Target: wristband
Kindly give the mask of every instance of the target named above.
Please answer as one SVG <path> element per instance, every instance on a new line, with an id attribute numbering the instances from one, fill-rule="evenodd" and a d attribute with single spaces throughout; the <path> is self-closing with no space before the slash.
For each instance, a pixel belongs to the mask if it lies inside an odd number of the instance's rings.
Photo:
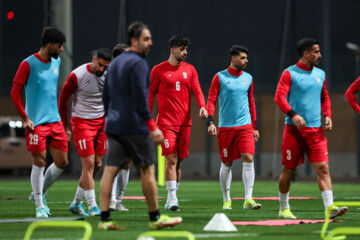
<path id="1" fill-rule="evenodd" d="M 293 110 L 291 109 L 292 110 L 288 111 L 287 115 L 291 118 L 292 118 L 296 115 L 298 114 Z"/>
<path id="2" fill-rule="evenodd" d="M 207 125 L 210 126 L 210 125 L 215 123 L 214 122 L 213 116 L 208 116 L 207 121 Z"/>

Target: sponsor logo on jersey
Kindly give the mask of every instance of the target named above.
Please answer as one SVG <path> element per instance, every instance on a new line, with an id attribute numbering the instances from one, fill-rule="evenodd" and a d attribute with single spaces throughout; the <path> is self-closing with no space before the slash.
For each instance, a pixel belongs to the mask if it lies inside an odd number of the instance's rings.
<path id="1" fill-rule="evenodd" d="M 185 72 L 183 72 L 183 75 L 184 79 L 187 79 L 187 73 Z"/>
<path id="2" fill-rule="evenodd" d="M 170 74 L 166 77 L 171 77 L 171 74 Z"/>
<path id="3" fill-rule="evenodd" d="M 53 67 L 54 74 L 57 74 L 58 73 L 58 69 L 55 67 L 54 69 Z"/>

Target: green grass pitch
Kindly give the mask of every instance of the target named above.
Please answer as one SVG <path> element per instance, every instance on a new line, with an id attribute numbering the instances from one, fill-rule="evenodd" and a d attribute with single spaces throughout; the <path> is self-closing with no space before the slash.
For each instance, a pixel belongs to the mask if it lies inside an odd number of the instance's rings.
<path id="1" fill-rule="evenodd" d="M 183 216 L 183 223 L 173 228 L 164 229 L 161 231 L 191 231 L 197 239 L 262 239 L 267 240 L 320 239 L 320 231 L 323 224 L 306 224 L 283 226 L 236 226 L 239 232 L 211 232 L 203 231 L 204 226 L 208 223 L 215 213 L 225 213 L 231 221 L 253 221 L 277 219 L 279 205 L 278 201 L 265 200 L 256 202 L 262 203 L 262 209 L 254 211 L 246 211 L 242 209 L 243 200 L 233 200 L 232 210 L 222 210 L 222 198 L 219 181 L 183 181 L 180 185 L 178 195 L 181 212 L 167 212 L 163 209 L 166 199 L 159 199 L 160 211 L 171 216 Z M 92 226 L 93 230 L 92 239 L 135 239 L 142 233 L 149 230 L 147 208 L 144 200 L 123 200 L 124 205 L 131 211 L 127 212 L 112 212 L 112 217 L 126 230 L 122 231 L 101 231 L 96 228 L 100 217 L 85 217 Z M 30 181 L 2 181 L 0 183 L 0 220 L 6 219 L 25 218 L 35 217 L 35 207 L 32 201 L 26 200 L 31 192 Z M 294 182 L 292 186 L 290 196 L 297 197 L 318 197 L 318 199 L 302 200 L 290 200 L 292 211 L 299 219 L 319 220 L 324 218 L 324 212 L 322 199 L 316 183 Z M 77 187 L 77 181 L 58 181 L 51 188 L 47 196 L 47 201 L 53 217 L 75 217 L 67 210 L 73 198 Z M 75 228 L 39 228 L 32 234 L 32 239 L 80 239 L 84 230 Z M 360 201 L 360 184 L 333 184 L 334 201 Z M 0 239 L 23 239 L 26 230 L 30 223 L 0 223 Z M 328 230 L 338 227 L 360 227 L 360 210 L 356 207 L 351 207 L 345 216 L 339 217 L 343 222 L 330 223 Z M 267 197 L 278 196 L 278 187 L 276 182 L 255 182 L 254 197 Z M 126 196 L 142 196 L 140 181 L 130 181 L 125 193 Z M 233 181 L 231 191 L 231 197 L 244 197 L 243 184 L 239 181 Z M 166 187 L 159 187 L 159 196 L 166 197 Z M 99 197 L 99 182 L 96 182 L 97 200 Z M 360 239 L 360 236 L 348 236 L 347 239 Z M 183 238 L 157 238 L 161 239 L 185 239 Z M 18 200 L 4 200 L 11 197 Z"/>

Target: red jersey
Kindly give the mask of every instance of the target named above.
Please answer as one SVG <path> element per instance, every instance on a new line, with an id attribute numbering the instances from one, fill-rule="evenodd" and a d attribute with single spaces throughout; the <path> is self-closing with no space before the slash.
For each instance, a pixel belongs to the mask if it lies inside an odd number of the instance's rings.
<path id="1" fill-rule="evenodd" d="M 151 82 L 149 90 L 149 98 L 148 100 L 151 113 L 152 112 L 155 94 L 157 94 L 158 111 L 157 124 L 160 125 L 191 125 L 190 111 L 191 101 L 191 89 L 200 108 L 205 106 L 205 101 L 199 82 L 197 73 L 194 67 L 190 64 L 183 62 L 178 66 L 173 66 L 167 60 L 154 67 L 151 72 L 150 79 L 151 77 Z"/>
<path id="2" fill-rule="evenodd" d="M 358 113 L 360 112 L 360 108 L 356 100 L 355 93 L 359 91 L 360 91 L 360 77 L 358 78 L 357 78 L 355 82 L 352 83 L 352 84 L 347 90 L 345 94 L 346 97 L 349 103 L 354 110 Z"/>

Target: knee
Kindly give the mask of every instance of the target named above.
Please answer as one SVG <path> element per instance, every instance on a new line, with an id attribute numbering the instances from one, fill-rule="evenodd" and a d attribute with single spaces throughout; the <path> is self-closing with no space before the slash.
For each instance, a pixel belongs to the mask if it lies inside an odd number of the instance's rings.
<path id="1" fill-rule="evenodd" d="M 173 167 L 171 168 L 175 167 L 174 168 L 178 165 L 177 160 L 175 157 L 167 157 L 166 160 L 166 165 L 169 167 Z"/>
<path id="2" fill-rule="evenodd" d="M 253 154 L 245 153 L 246 154 L 242 154 L 243 162 L 253 162 L 254 161 Z"/>
<path id="3" fill-rule="evenodd" d="M 63 160 L 58 162 L 56 165 L 58 168 L 63 169 L 67 166 L 68 166 L 69 163 L 67 158 L 63 159 Z"/>
<path id="4" fill-rule="evenodd" d="M 318 165 L 317 171 L 319 175 L 329 175 L 329 168 L 328 164 L 324 164 L 319 166 Z"/>

